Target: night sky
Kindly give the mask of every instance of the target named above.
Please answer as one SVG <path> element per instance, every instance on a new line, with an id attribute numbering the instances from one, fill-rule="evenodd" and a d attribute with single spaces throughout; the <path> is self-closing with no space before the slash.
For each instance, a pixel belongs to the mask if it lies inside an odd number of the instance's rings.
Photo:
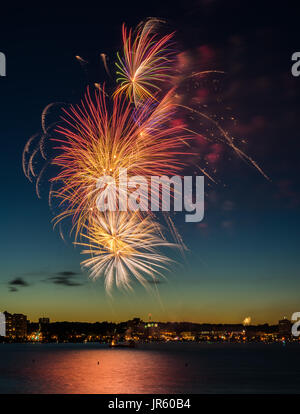
<path id="1" fill-rule="evenodd" d="M 164 2 L 121 3 L 104 2 L 97 7 L 85 3 L 67 8 L 44 4 L 42 9 L 17 8 L 13 11 L 1 12 L 0 51 L 5 53 L 7 60 L 7 77 L 0 78 L 1 200 L 0 309 L 15 313 L 25 313 L 32 321 L 44 315 L 54 320 L 96 321 L 101 320 L 124 321 L 136 316 L 146 319 L 150 312 L 155 320 L 238 323 L 250 315 L 253 323 L 272 322 L 299 310 L 299 240 L 300 218 L 299 155 L 300 79 L 291 75 L 291 55 L 300 49 L 300 35 L 297 10 L 293 9 L 292 2 L 247 2 L 202 0 L 191 2 L 176 2 L 171 6 Z M 184 58 L 200 71 L 208 68 L 225 71 L 225 75 L 218 78 L 218 90 L 200 97 L 210 113 L 234 117 L 235 121 L 224 123 L 234 137 L 247 140 L 244 149 L 263 169 L 270 179 L 266 179 L 256 170 L 223 148 L 212 147 L 211 159 L 219 182 L 205 187 L 205 219 L 200 223 L 184 223 L 181 216 L 174 219 L 188 249 L 184 258 L 178 257 L 179 265 L 174 265 L 165 282 L 158 285 L 159 297 L 136 285 L 134 293 L 126 294 L 115 290 L 112 298 L 107 297 L 101 281 L 92 284 L 80 268 L 80 249 L 73 248 L 72 239 L 62 240 L 51 224 L 52 215 L 48 205 L 46 182 L 40 200 L 36 197 L 34 185 L 27 181 L 22 170 L 22 152 L 28 137 L 39 131 L 42 109 L 51 102 L 77 103 L 88 84 L 107 80 L 98 55 L 103 52 L 109 56 L 112 69 L 117 50 L 121 50 L 121 25 L 135 26 L 143 19 L 152 16 L 166 19 L 171 30 L 176 30 L 178 48 Z M 79 54 L 90 63 L 83 69 L 74 56 Z"/>

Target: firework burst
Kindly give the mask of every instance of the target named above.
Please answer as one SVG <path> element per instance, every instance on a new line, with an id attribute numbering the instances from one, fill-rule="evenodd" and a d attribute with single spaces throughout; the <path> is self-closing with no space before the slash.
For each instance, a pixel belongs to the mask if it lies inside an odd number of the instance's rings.
<path id="1" fill-rule="evenodd" d="M 109 212 L 93 219 L 89 224 L 84 226 L 85 232 L 80 235 L 87 241 L 85 242 L 76 243 L 86 248 L 81 253 L 88 254 L 92 257 L 83 261 L 82 265 L 90 270 L 90 276 L 94 279 L 104 276 L 106 289 L 110 291 L 114 283 L 120 288 L 131 289 L 131 274 L 146 287 L 149 286 L 149 280 L 156 281 L 158 276 L 164 276 L 160 271 L 168 269 L 166 266 L 171 260 L 163 254 L 157 252 L 157 248 L 174 246 L 176 245 L 166 242 L 160 234 L 160 227 L 148 217 L 142 219 L 136 213 L 120 212 Z"/>
<path id="2" fill-rule="evenodd" d="M 129 100 L 137 106 L 139 101 L 144 101 L 150 98 L 155 99 L 155 93 L 160 90 L 160 83 L 170 80 L 172 76 L 174 56 L 174 52 L 170 48 L 170 41 L 174 34 L 172 33 L 159 38 L 155 32 L 154 32 L 157 20 L 152 19 L 142 26 L 138 27 L 135 35 L 123 25 L 122 29 L 123 41 L 123 58 L 118 53 L 118 62 L 116 62 L 118 76 L 117 81 L 119 85 L 114 94 L 114 97 L 124 93 Z"/>

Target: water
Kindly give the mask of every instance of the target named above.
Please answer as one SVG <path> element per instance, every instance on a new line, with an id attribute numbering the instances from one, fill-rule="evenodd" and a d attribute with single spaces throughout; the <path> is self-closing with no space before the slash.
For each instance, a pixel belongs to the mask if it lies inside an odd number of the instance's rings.
<path id="1" fill-rule="evenodd" d="M 123 393 L 254 393 L 300 393 L 300 347 L 296 344 L 288 344 L 284 347 L 280 344 L 206 344 L 187 343 L 143 344 L 135 349 L 111 349 L 103 344 L 0 344 L 0 393 L 86 393 L 90 394 Z"/>

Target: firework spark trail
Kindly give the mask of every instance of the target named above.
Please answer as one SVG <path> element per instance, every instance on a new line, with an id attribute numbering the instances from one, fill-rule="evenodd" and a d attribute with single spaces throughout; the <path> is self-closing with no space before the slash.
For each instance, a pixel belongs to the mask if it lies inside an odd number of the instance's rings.
<path id="1" fill-rule="evenodd" d="M 254 160 L 239 148 L 235 145 L 233 139 L 228 133 L 217 121 L 213 119 L 208 115 L 200 111 L 194 109 L 185 105 L 180 105 L 180 104 L 177 106 L 187 109 L 187 110 L 196 114 L 212 123 L 219 130 L 220 134 L 220 138 L 223 139 L 222 143 L 224 143 L 234 150 L 234 151 L 239 157 L 253 166 L 258 170 L 260 174 L 262 174 L 267 180 L 271 180 L 270 179 L 265 173 L 255 160 Z"/>
<path id="2" fill-rule="evenodd" d="M 41 123 L 42 129 L 44 134 L 47 135 L 49 130 L 50 126 L 46 126 L 46 121 L 50 111 L 53 107 L 60 105 L 60 106 L 65 105 L 65 102 L 55 102 L 48 104 L 44 109 L 41 116 Z"/>
<path id="3" fill-rule="evenodd" d="M 29 181 L 32 182 L 32 178 L 30 172 L 29 162 L 27 158 L 30 153 L 30 149 L 31 145 L 35 139 L 40 135 L 36 134 L 31 137 L 30 137 L 25 146 L 23 151 L 22 158 L 22 165 L 24 174 Z"/>
<path id="4" fill-rule="evenodd" d="M 108 67 L 107 59 L 108 59 L 106 54 L 104 53 L 100 53 L 100 56 L 104 66 L 106 72 L 109 77 L 112 78 L 111 74 Z"/>

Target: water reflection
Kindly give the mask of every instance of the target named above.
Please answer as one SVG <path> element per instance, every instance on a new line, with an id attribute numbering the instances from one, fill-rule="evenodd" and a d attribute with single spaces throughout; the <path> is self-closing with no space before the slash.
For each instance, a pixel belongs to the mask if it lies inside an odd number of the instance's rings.
<path id="1" fill-rule="evenodd" d="M 183 362 L 175 361 L 172 355 L 165 355 L 154 350 L 136 349 L 110 349 L 99 345 L 92 348 L 88 345 L 73 346 L 33 345 L 32 349 L 19 353 L 15 352 L 11 360 L 12 366 L 7 367 L 6 372 L 10 379 L 17 381 L 12 392 L 39 393 L 149 393 L 172 392 L 174 385 L 172 379 L 177 377 L 184 366 Z M 12 345 L 6 345 L 7 348 Z"/>
<path id="2" fill-rule="evenodd" d="M 299 392 L 300 366 L 298 355 L 298 348 L 285 349 L 274 346 L 234 346 L 234 344 L 209 346 L 205 344 L 147 344 L 135 349 L 111 349 L 99 344 L 10 344 L 0 346 L 0 393 L 117 393 L 172 393 L 283 392 Z"/>
<path id="3" fill-rule="evenodd" d="M 43 387 L 43 391 L 49 387 L 53 392 L 58 393 L 62 392 L 71 393 L 139 393 L 156 392 L 161 392 L 162 384 L 166 392 L 168 378 L 173 374 L 169 371 L 171 367 L 161 354 L 150 352 L 141 352 L 137 350 L 114 349 L 102 350 L 74 351 L 68 352 L 58 356 L 53 355 L 53 359 L 48 357 L 42 362 L 44 372 L 40 372 L 36 364 L 32 377 L 36 379 L 39 383 L 44 382 Z M 160 378 L 159 384 L 156 378 Z"/>

